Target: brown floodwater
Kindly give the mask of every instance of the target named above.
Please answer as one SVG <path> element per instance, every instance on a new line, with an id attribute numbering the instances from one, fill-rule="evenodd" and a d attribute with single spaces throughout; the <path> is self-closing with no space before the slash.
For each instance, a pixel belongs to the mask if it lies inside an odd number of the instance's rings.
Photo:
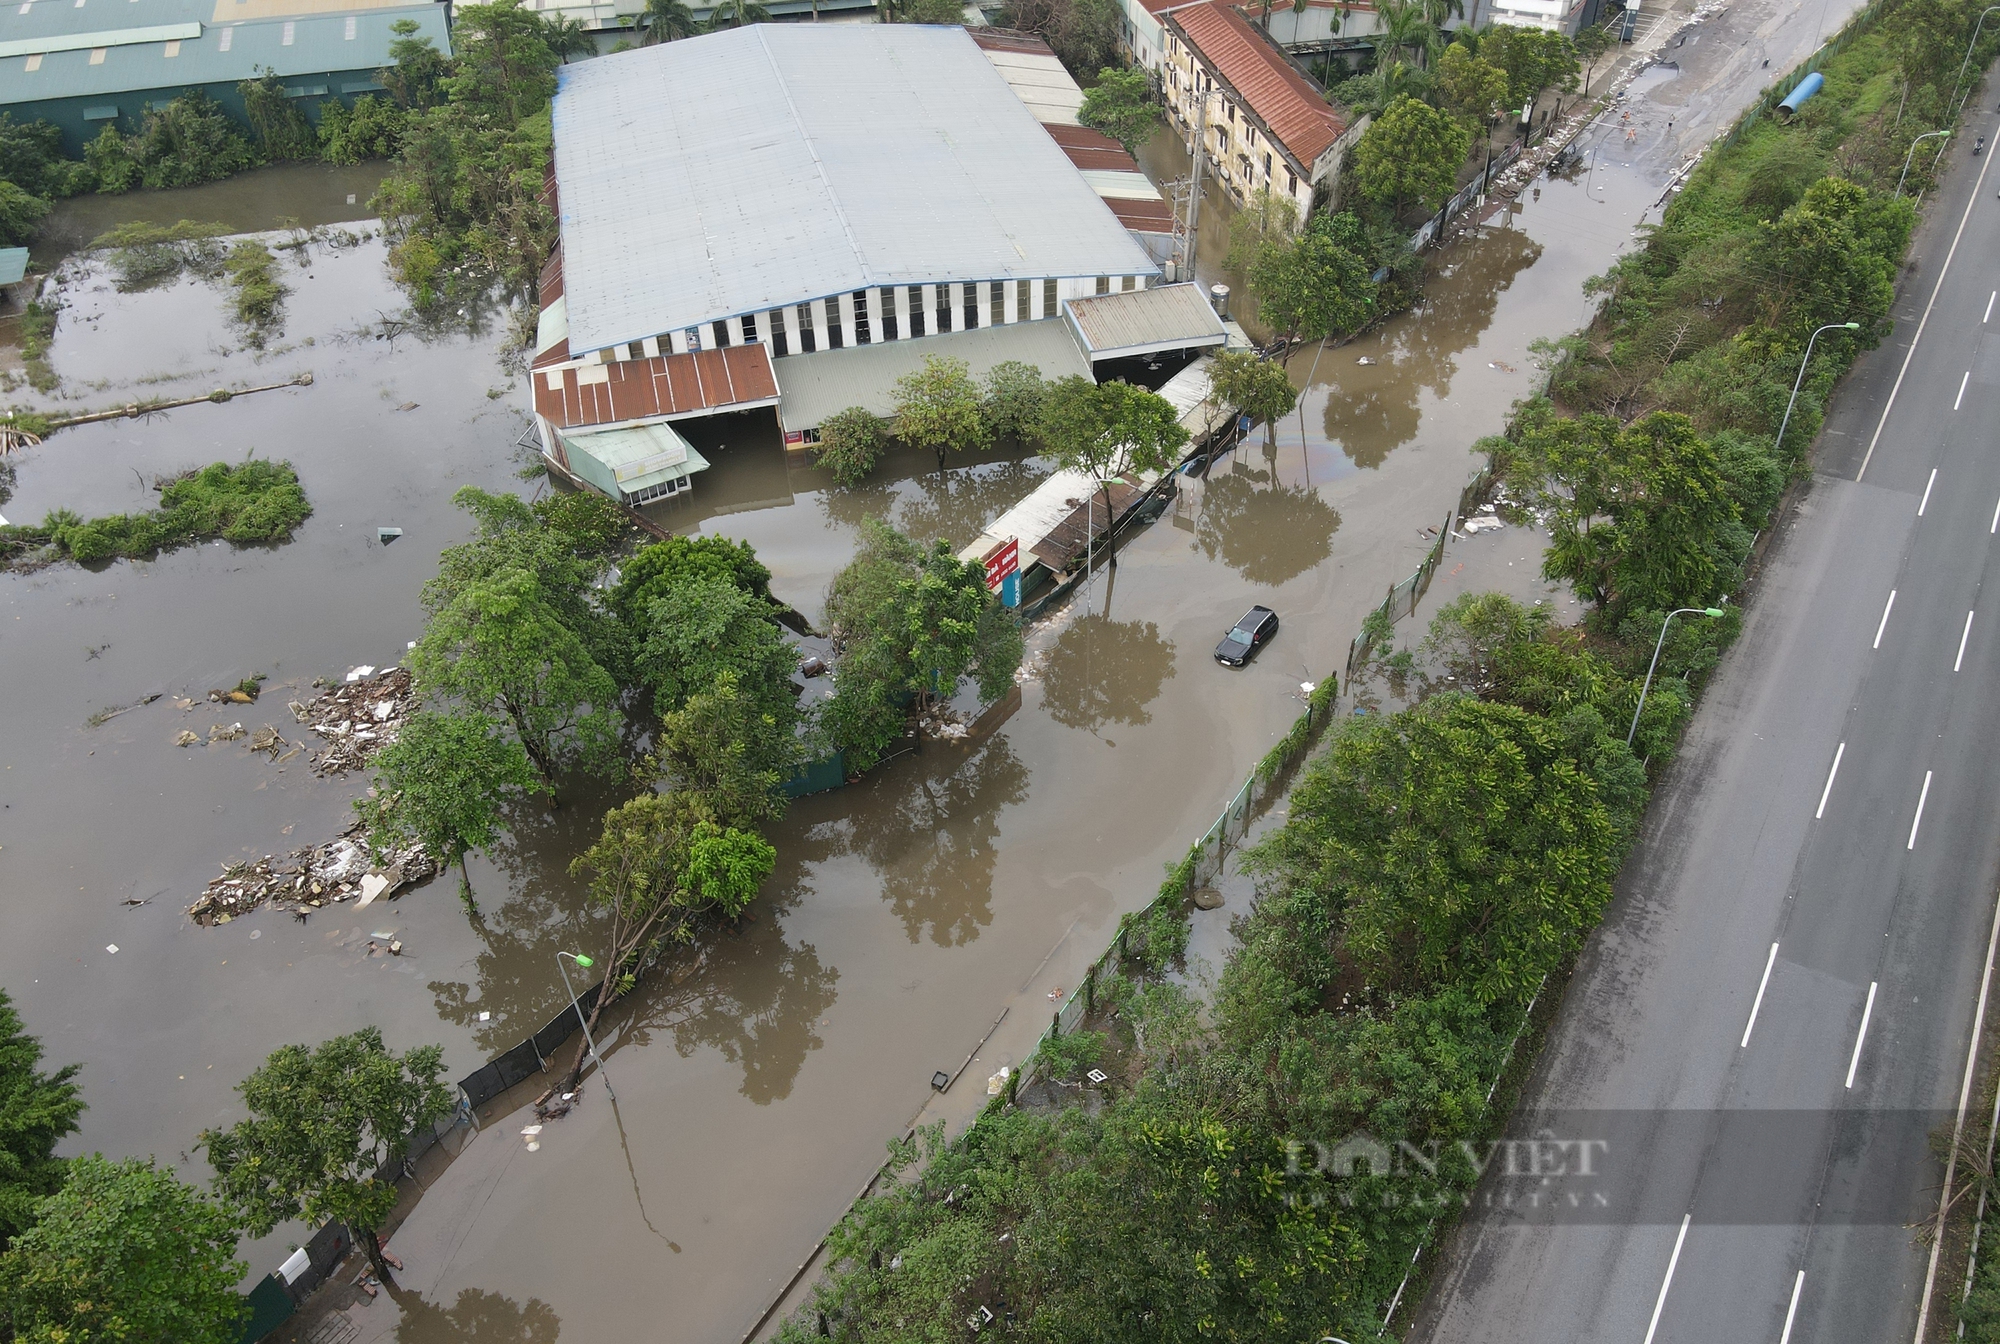
<path id="1" fill-rule="evenodd" d="M 1610 261 L 1656 187 L 1630 170 L 1599 175 L 1601 205 L 1562 182 L 1443 254 L 1424 307 L 1351 345 L 1295 356 L 1303 409 L 1200 480 L 1076 604 L 1033 629 L 1020 708 L 989 733 L 895 760 L 855 786 L 799 801 L 772 831 L 780 863 L 751 920 L 645 983 L 604 1040 L 617 1107 L 593 1078 L 580 1109 L 525 1143 L 520 1115 L 499 1114 L 433 1182 L 396 1236 L 403 1290 L 350 1310 L 363 1338 L 407 1341 L 645 1338 L 736 1341 L 912 1120 L 961 1122 L 984 1100 L 984 1077 L 1030 1051 L 1054 1003 L 1302 709 L 1300 684 L 1339 669 L 1362 614 L 1418 563 L 1475 462 L 1467 451 L 1531 385 L 1528 340 L 1576 324 L 1580 282 Z M 255 452 L 295 463 L 316 512 L 289 544 L 199 547 L 149 561 L 0 577 L 0 908 L 14 933 L 0 950 L 0 979 L 55 1062 L 79 1061 L 90 1109 L 70 1150 L 183 1158 L 201 1129 L 237 1117 L 233 1085 L 275 1047 L 378 1023 L 395 1046 L 440 1041 L 456 1078 L 546 1020 L 563 1002 L 554 951 L 592 942 L 567 865 L 610 795 L 579 790 L 562 810 L 525 809 L 505 842 L 469 865 L 483 914 L 469 920 L 447 883 L 305 922 L 267 911 L 204 931 L 180 911 L 223 861 L 316 843 L 343 823 L 363 778 L 320 780 L 229 743 L 177 749 L 174 734 L 232 720 L 294 732 L 283 703 L 314 678 L 395 661 L 420 628 L 419 588 L 467 525 L 448 500 L 457 487 L 520 488 L 521 385 L 502 365 L 503 317 L 478 310 L 405 330 L 377 236 L 280 252 L 289 289 L 283 325 L 257 349 L 227 317 L 227 295 L 197 279 L 121 294 L 94 261 L 69 262 L 52 361 L 72 402 L 113 405 L 150 392 L 279 381 L 310 370 L 313 386 L 66 431 L 20 458 L 9 517 L 146 508 L 153 475 Z M 750 541 L 774 571 L 773 590 L 815 619 L 866 515 L 961 542 L 1043 476 L 1045 465 L 1001 450 L 940 473 L 927 455 L 898 455 L 861 491 L 840 491 L 784 453 L 769 422 L 743 416 L 696 425 L 695 442 L 716 465 L 661 522 Z M 178 199 L 106 198 L 77 235 L 135 216 L 316 221 L 229 182 Z M 1227 671 L 1209 657 L 1218 636 L 1254 601 L 1281 612 L 1283 632 L 1249 669 Z M 178 711 L 166 697 L 90 727 L 89 718 L 155 691 L 196 697 L 261 670 L 271 678 L 258 705 Z M 1008 1018 L 950 1094 L 930 1093 L 932 1071 L 956 1069 L 1005 1008 Z M 246 1249 L 255 1276 L 282 1260 L 291 1228 Z M 366 954 L 382 932 L 404 941 L 401 958 Z"/>

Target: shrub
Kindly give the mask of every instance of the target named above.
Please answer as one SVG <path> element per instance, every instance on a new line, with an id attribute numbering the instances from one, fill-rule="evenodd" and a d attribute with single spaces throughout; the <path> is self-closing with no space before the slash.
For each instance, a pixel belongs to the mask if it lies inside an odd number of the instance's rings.
<path id="1" fill-rule="evenodd" d="M 820 427 L 820 440 L 815 457 L 815 464 L 828 470 L 838 486 L 854 486 L 864 479 L 875 467 L 887 445 L 887 433 L 881 420 L 863 407 L 853 406 L 834 414 Z"/>

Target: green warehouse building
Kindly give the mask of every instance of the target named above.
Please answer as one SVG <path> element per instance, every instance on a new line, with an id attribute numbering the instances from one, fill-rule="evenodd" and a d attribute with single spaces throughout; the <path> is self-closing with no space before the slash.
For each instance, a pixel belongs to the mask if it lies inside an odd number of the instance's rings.
<path id="1" fill-rule="evenodd" d="M 20 121 L 45 120 L 61 128 L 67 152 L 75 156 L 110 121 L 126 132 L 137 131 L 147 110 L 192 89 L 204 91 L 239 121 L 246 118 L 238 84 L 273 71 L 316 122 L 320 101 L 334 97 L 346 102 L 379 88 L 378 71 L 390 62 L 393 24 L 408 18 L 442 52 L 449 52 L 447 5 L 365 0 L 20 0 L 0 0 L 0 108 Z"/>

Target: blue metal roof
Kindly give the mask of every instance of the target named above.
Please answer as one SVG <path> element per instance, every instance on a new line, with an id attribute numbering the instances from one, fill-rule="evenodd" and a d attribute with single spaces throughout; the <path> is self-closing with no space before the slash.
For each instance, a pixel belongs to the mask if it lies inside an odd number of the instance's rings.
<path id="1" fill-rule="evenodd" d="M 316 12 L 311 0 L 30 0 L 0 10 L 0 107 L 55 99 L 148 94 L 253 78 L 267 67 L 282 78 L 378 68 L 390 64 L 391 24 L 411 18 L 442 52 L 450 48 L 443 6 L 403 4 Z M 359 92 L 311 85 L 301 93 Z M 118 104 L 120 115 L 135 118 L 143 108 Z"/>
<path id="2" fill-rule="evenodd" d="M 15 284 L 23 279 L 29 259 L 29 249 L 25 247 L 0 249 L 0 286 Z"/>

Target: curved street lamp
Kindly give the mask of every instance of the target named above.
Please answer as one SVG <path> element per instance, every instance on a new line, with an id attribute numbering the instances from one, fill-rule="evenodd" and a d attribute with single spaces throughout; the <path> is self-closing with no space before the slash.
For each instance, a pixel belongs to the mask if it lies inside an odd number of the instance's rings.
<path id="1" fill-rule="evenodd" d="M 1953 100 L 1955 109 L 1963 105 L 1958 96 L 1959 87 L 1963 82 L 1970 57 L 1975 47 L 1986 17 L 1995 12 L 2000 12 L 2000 4 L 1987 7 L 1981 14 L 1961 64 L 1961 69 L 1955 82 Z"/>
<path id="2" fill-rule="evenodd" d="M 1700 614 L 1713 618 L 1721 617 L 1726 614 L 1722 608 L 1709 607 L 1705 608 L 1680 608 L 1669 613 L 1663 623 L 1662 628 L 1635 713 L 1629 730 L 1626 744 L 1629 748 L 1634 738 L 1638 724 L 1667 631 L 1673 618 L 1681 614 Z"/>
<path id="3" fill-rule="evenodd" d="M 1811 335 L 1802 363 L 1773 447 L 1782 452 L 1782 442 L 1798 395 L 1802 387 L 1803 376 L 1809 364 L 1812 349 L 1818 335 L 1830 329 L 1858 330 L 1861 324 L 1854 322 L 1826 324 L 1818 328 Z"/>
<path id="4" fill-rule="evenodd" d="M 1915 148 L 1922 140 L 1950 134 L 1949 129 L 1924 133 L 1913 140 L 1898 182 L 1895 198 L 1900 199 L 1906 177 L 1912 162 Z"/>
<path id="5" fill-rule="evenodd" d="M 590 969 L 594 964 L 593 959 L 586 955 L 565 951 L 558 951 L 557 956 L 559 970 L 582 1029 L 591 1058 L 596 1062 L 611 1099 L 615 1102 L 615 1092 L 612 1087 L 605 1064 L 596 1047 L 573 987 L 568 979 L 566 969 L 563 965 L 563 958 L 567 957 L 583 969 Z"/>

